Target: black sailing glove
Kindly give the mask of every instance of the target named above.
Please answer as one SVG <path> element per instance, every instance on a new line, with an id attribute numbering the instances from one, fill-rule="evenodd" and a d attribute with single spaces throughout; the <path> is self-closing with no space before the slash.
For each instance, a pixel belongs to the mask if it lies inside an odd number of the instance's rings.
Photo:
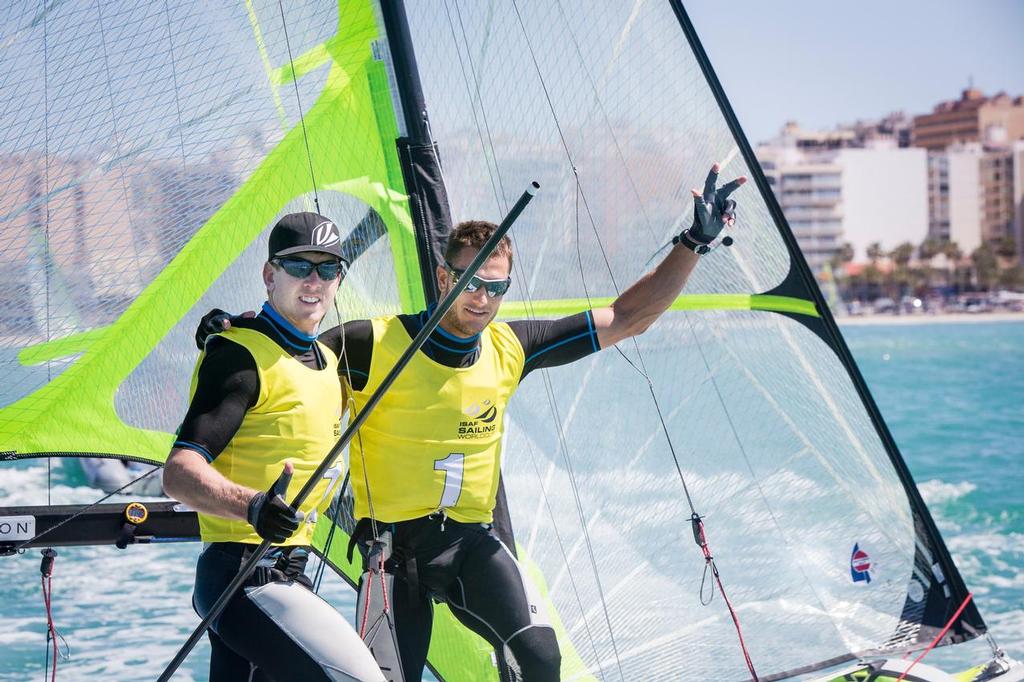
<path id="1" fill-rule="evenodd" d="M 226 327 L 224 321 L 231 321 L 232 315 L 218 308 L 214 308 L 203 316 L 195 332 L 195 338 L 196 344 L 199 350 L 204 350 L 206 341 L 209 336 L 224 331 Z"/>
<path id="2" fill-rule="evenodd" d="M 727 226 L 731 226 L 735 222 L 736 202 L 727 197 L 746 181 L 746 177 L 742 176 L 716 189 L 720 166 L 716 162 L 709 172 L 705 182 L 703 193 L 693 190 L 694 202 L 694 220 L 692 225 L 673 241 L 682 243 L 700 253 L 694 246 L 707 245 L 714 241 Z"/>
<path id="3" fill-rule="evenodd" d="M 296 532 L 305 516 L 289 505 L 284 497 L 292 476 L 292 468 L 288 466 L 267 492 L 257 493 L 248 504 L 247 520 L 262 538 L 276 544 L 282 543 Z"/>

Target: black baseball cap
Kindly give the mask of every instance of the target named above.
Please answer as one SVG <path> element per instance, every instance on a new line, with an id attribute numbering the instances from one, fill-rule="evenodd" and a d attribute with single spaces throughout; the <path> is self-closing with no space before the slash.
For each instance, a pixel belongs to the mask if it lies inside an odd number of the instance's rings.
<path id="1" fill-rule="evenodd" d="M 302 252 L 319 252 L 332 255 L 342 260 L 347 260 L 342 256 L 340 231 L 337 225 L 328 218 L 313 212 L 300 212 L 286 215 L 279 220 L 270 234 L 268 260 Z"/>

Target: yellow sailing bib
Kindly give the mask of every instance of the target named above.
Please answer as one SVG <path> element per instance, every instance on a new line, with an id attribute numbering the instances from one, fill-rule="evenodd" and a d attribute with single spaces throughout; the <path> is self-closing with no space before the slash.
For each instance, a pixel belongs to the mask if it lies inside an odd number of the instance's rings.
<path id="1" fill-rule="evenodd" d="M 384 522 L 395 522 L 424 516 L 443 508 L 452 519 L 465 522 L 491 522 L 497 490 L 505 409 L 520 380 L 525 359 L 522 346 L 507 323 L 491 323 L 480 336 L 480 356 L 470 368 L 450 368 L 435 362 L 419 351 L 385 395 L 352 442 L 349 456 L 357 519 L 370 516 L 364 468 L 375 518 Z M 356 408 L 359 412 L 412 340 L 398 318 L 388 317 L 372 320 L 374 342 L 369 378 L 364 390 L 354 392 Z"/>
<path id="2" fill-rule="evenodd" d="M 331 350 L 319 344 L 327 365 L 323 370 L 315 370 L 294 359 L 274 341 L 258 331 L 232 327 L 221 335 L 247 349 L 255 361 L 259 377 L 260 390 L 257 402 L 246 414 L 239 429 L 223 451 L 212 463 L 213 467 L 231 481 L 264 492 L 279 476 L 286 461 L 293 462 L 294 471 L 287 497 L 291 497 L 299 491 L 339 438 L 342 400 L 336 357 Z M 284 545 L 310 545 L 317 514 L 326 509 L 335 486 L 341 479 L 341 465 L 337 463 L 319 483 L 300 509 L 305 512 L 307 520 Z M 198 517 L 203 541 L 259 543 L 263 540 L 248 523 L 199 513 Z M 205 355 L 201 355 L 196 367 L 196 372 Z"/>

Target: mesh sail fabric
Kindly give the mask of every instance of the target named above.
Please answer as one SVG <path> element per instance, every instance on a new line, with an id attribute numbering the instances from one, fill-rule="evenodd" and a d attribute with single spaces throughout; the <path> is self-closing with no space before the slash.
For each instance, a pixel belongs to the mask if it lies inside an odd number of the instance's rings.
<path id="1" fill-rule="evenodd" d="M 211 5 L 199 2 L 18 3 L 11 11 L 0 59 L 8 76 L 1 84 L 0 170 L 6 187 L 0 208 L 0 450 L 9 458 L 49 453 L 110 455 L 162 462 L 186 404 L 189 374 L 196 355 L 191 333 L 201 314 L 214 305 L 238 311 L 257 308 L 265 294 L 259 275 L 269 229 L 286 211 L 314 210 L 314 194 L 359 254 L 338 298 L 345 309 L 358 312 L 413 308 L 422 301 L 406 198 L 394 146 L 397 128 L 384 64 L 373 52 L 380 38 L 373 6 L 367 2 L 254 2 Z"/>
<path id="2" fill-rule="evenodd" d="M 693 542 L 688 506 L 669 445 L 670 441 L 734 603 L 758 674 L 779 674 L 885 645 L 900 625 L 910 583 L 915 579 L 915 543 L 920 541 L 907 495 L 845 367 L 824 340 L 793 318 L 731 304 L 745 296 L 768 292 L 785 280 L 793 265 L 786 246 L 753 182 L 735 193 L 741 209 L 735 244 L 702 259 L 678 305 L 639 339 L 581 362 L 532 376 L 520 388 L 509 413 L 503 468 L 517 543 L 557 613 L 565 679 L 748 679 L 731 619 L 721 598 L 701 606 L 703 557 Z M 609 300 L 644 273 L 649 259 L 693 214 L 689 188 L 699 186 L 712 162 L 723 162 L 723 180 L 750 174 L 668 2 L 591 2 L 585 12 L 562 2 L 469 3 L 410 3 L 408 13 L 433 133 L 440 146 L 454 219 L 500 216 L 530 179 L 539 181 L 542 190 L 514 231 L 516 262 L 505 317 L 552 317 L 587 307 L 587 298 Z M 851 558 L 855 544 L 870 558 L 870 581 L 852 579 Z M 817 315 L 812 301 L 788 299 L 806 314 Z"/>

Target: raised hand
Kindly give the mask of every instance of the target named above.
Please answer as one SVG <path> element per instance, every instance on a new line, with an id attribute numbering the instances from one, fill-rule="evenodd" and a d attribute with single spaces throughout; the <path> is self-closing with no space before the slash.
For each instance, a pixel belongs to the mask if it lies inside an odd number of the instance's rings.
<path id="1" fill-rule="evenodd" d="M 691 190 L 694 198 L 694 222 L 686 233 L 692 240 L 701 244 L 711 244 L 725 228 L 734 224 L 735 218 L 736 202 L 728 198 L 730 194 L 747 181 L 747 177 L 742 176 L 731 181 L 716 189 L 720 167 L 716 162 L 709 172 L 702 192 L 695 188 Z"/>

